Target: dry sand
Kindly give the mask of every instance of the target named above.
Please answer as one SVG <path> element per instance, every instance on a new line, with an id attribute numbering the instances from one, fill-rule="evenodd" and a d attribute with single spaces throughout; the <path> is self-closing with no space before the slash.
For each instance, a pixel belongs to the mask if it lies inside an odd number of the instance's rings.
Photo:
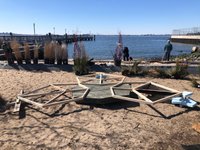
<path id="1" fill-rule="evenodd" d="M 117 103 L 113 105 L 106 105 L 99 107 L 94 107 L 94 109 L 90 109 L 89 106 L 79 105 L 75 103 L 54 107 L 46 109 L 38 110 L 29 106 L 22 110 L 25 115 L 23 119 L 19 119 L 18 114 L 13 114 L 8 111 L 0 113 L 0 149 L 4 149 L 8 150 L 13 149 L 83 149 L 150 149 L 154 150 L 157 149 L 200 149 L 200 134 L 191 128 L 193 124 L 200 122 L 200 110 L 199 105 L 194 109 L 181 108 L 171 104 L 163 103 L 157 104 L 152 107 L 145 105 L 139 105 L 126 102 L 128 103 Z M 13 101 L 22 88 L 28 91 L 49 83 L 64 83 L 74 81 L 76 81 L 73 73 L 61 71 L 43 72 L 34 72 L 0 69 L 0 94 L 8 101 Z M 181 91 L 188 90 L 194 93 L 192 98 L 200 103 L 200 90 L 192 87 L 189 81 L 185 80 L 163 79 L 143 78 L 133 77 L 126 80 L 135 81 L 154 81 L 158 83 Z"/>

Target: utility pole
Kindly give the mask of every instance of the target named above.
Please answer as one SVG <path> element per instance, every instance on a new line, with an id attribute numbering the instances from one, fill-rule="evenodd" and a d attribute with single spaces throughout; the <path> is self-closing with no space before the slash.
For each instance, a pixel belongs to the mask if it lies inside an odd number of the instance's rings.
<path id="1" fill-rule="evenodd" d="M 33 23 L 33 25 L 34 35 L 35 37 L 35 23 Z"/>
<path id="2" fill-rule="evenodd" d="M 55 36 L 55 27 L 53 27 L 54 33 Z"/>
<path id="3" fill-rule="evenodd" d="M 36 40 L 35 33 L 36 35 L 35 28 L 35 23 L 33 23 L 34 36 L 34 40 L 36 44 Z"/>

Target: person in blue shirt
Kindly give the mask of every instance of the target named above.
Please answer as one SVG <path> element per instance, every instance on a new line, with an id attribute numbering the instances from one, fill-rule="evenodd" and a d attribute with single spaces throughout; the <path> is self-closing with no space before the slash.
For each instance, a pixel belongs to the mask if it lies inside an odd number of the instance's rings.
<path id="1" fill-rule="evenodd" d="M 164 51 L 165 53 L 163 57 L 163 60 L 165 60 L 169 61 L 171 50 L 172 52 L 173 47 L 170 41 L 171 40 L 168 40 L 166 46 L 165 44 Z"/>

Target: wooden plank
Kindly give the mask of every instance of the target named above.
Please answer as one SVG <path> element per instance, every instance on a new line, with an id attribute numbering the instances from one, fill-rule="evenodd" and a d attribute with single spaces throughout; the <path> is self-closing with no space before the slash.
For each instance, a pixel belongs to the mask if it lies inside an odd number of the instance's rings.
<path id="1" fill-rule="evenodd" d="M 43 105 L 43 107 L 47 107 L 55 105 L 64 104 L 66 104 L 72 102 L 78 101 L 83 99 L 82 96 L 81 98 L 69 99 L 62 99 L 62 101 L 56 102 L 51 103 Z"/>
<path id="2" fill-rule="evenodd" d="M 96 85 L 100 86 L 111 85 L 116 84 L 116 82 L 111 82 L 109 83 L 101 83 L 103 84 L 95 83 L 82 83 L 85 85 Z"/>
<path id="3" fill-rule="evenodd" d="M 16 96 L 19 98 L 17 99 L 21 99 L 20 100 L 25 102 L 36 106 L 42 108 L 43 104 L 36 102 L 30 100 L 22 97 L 20 96 Z"/>
<path id="4" fill-rule="evenodd" d="M 17 98 L 15 103 L 13 112 L 19 112 L 20 111 L 21 103 L 20 99 Z M 24 93 L 22 89 L 20 92 L 20 94 L 23 94 Z"/>
<path id="5" fill-rule="evenodd" d="M 113 87 L 113 89 L 120 90 L 130 90 L 131 92 L 132 88 L 125 88 L 117 87 Z"/>
<path id="6" fill-rule="evenodd" d="M 136 91 L 141 92 L 142 92 L 155 93 L 153 92 L 158 93 L 174 93 L 175 95 L 175 92 L 169 91 L 160 90 L 148 89 L 139 89 Z"/>
<path id="7" fill-rule="evenodd" d="M 122 80 L 122 78 L 116 78 L 118 77 L 114 78 L 106 78 L 102 79 L 107 81 L 108 80 Z"/>
<path id="8" fill-rule="evenodd" d="M 85 98 L 88 94 L 90 91 L 90 89 L 88 87 L 87 89 L 84 93 L 82 97 L 84 100 Z"/>
<path id="9" fill-rule="evenodd" d="M 48 85 L 44 86 L 34 90 L 27 93 L 24 94 L 26 94 L 33 93 L 45 88 L 49 87 L 51 85 Z"/>
<path id="10" fill-rule="evenodd" d="M 180 92 L 175 94 L 174 94 L 163 98 L 155 101 L 154 100 L 153 104 L 164 102 L 169 100 L 174 97 L 181 96 L 183 94 Z"/>
<path id="11" fill-rule="evenodd" d="M 137 89 L 141 89 L 141 88 L 146 86 L 152 83 L 150 82 L 146 82 L 146 83 L 139 85 L 135 87 L 132 87 L 137 90 Z"/>
<path id="12" fill-rule="evenodd" d="M 100 74 L 99 84 L 102 84 L 103 83 L 102 78 L 103 73 L 102 75 Z"/>
<path id="13" fill-rule="evenodd" d="M 79 86 L 80 82 L 80 81 L 78 77 L 76 77 L 76 79 Z"/>
<path id="14" fill-rule="evenodd" d="M 56 86 L 71 85 L 77 85 L 77 83 L 73 82 L 71 83 L 56 83 L 50 84 Z"/>
<path id="15" fill-rule="evenodd" d="M 140 82 L 128 81 L 124 81 L 123 84 L 143 84 L 147 82 Z"/>
<path id="16" fill-rule="evenodd" d="M 154 103 L 146 101 L 133 98 L 125 97 L 117 95 L 114 95 L 113 98 L 114 98 L 127 101 L 141 103 L 146 104 L 150 104 L 150 105 Z"/>
<path id="17" fill-rule="evenodd" d="M 110 87 L 110 90 L 113 97 L 115 94 L 115 90 L 114 92 L 113 87 Z"/>
<path id="18" fill-rule="evenodd" d="M 50 103 L 58 98 L 67 92 L 68 92 L 67 88 L 66 90 L 54 97 L 45 103 L 46 104 Z"/>
<path id="19" fill-rule="evenodd" d="M 148 102 L 153 102 L 145 96 L 134 89 L 132 89 L 132 93 L 133 92 L 139 96 L 141 98 Z"/>
<path id="20" fill-rule="evenodd" d="M 30 94 L 26 95 L 28 94 L 19 95 L 19 96 L 26 97 L 31 97 L 38 96 L 47 95 L 58 94 L 62 92 L 63 91 L 49 91 L 51 92 L 40 93 Z"/>
<path id="21" fill-rule="evenodd" d="M 151 82 L 152 85 L 162 88 L 168 90 L 172 92 L 178 93 L 181 92 L 174 89 L 161 85 L 153 82 Z"/>
<path id="22" fill-rule="evenodd" d="M 15 103 L 13 112 L 19 112 L 20 111 L 21 103 L 20 99 L 17 99 Z"/>

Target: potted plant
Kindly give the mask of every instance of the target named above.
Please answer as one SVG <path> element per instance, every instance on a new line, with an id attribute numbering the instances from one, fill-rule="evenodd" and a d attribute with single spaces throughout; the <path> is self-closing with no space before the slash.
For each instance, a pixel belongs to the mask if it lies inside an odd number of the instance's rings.
<path id="1" fill-rule="evenodd" d="M 17 61 L 18 65 L 24 64 L 23 63 L 22 56 L 20 50 L 19 51 L 20 45 L 16 40 L 13 40 L 11 43 L 11 48 L 13 49 L 15 57 Z"/>
<path id="2" fill-rule="evenodd" d="M 114 65 L 117 66 L 121 66 L 122 56 L 122 52 L 123 48 L 122 39 L 121 33 L 119 33 L 119 40 L 117 44 L 117 48 L 116 46 L 114 57 L 113 55 L 114 61 Z"/>
<path id="3" fill-rule="evenodd" d="M 31 64 L 30 54 L 30 50 L 29 45 L 30 44 L 26 43 L 24 45 L 24 52 L 25 60 L 26 64 Z"/>
<path id="4" fill-rule="evenodd" d="M 61 48 L 62 50 L 62 60 L 63 64 L 67 65 L 68 63 L 68 53 L 67 44 L 62 44 Z"/>
<path id="5" fill-rule="evenodd" d="M 84 75 L 89 73 L 88 61 L 88 57 L 86 53 L 84 45 L 81 42 L 80 45 L 78 44 L 77 40 L 75 40 L 74 47 L 74 65 L 73 69 L 76 75 Z"/>
<path id="6" fill-rule="evenodd" d="M 44 62 L 45 64 L 49 64 L 50 63 L 49 59 L 50 57 L 50 52 L 51 54 L 50 50 L 51 52 L 50 47 L 50 43 L 45 43 L 44 50 Z"/>
<path id="7" fill-rule="evenodd" d="M 39 51 L 39 47 L 40 47 L 37 43 L 34 47 L 34 55 L 33 62 L 34 64 L 38 64 L 38 59 Z"/>

